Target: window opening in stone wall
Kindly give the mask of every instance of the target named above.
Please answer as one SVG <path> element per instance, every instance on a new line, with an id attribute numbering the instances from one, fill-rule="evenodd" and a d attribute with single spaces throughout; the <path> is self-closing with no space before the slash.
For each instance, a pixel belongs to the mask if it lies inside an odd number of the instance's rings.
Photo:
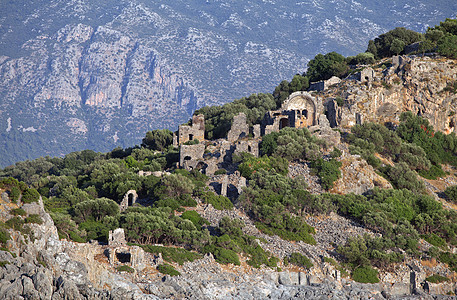
<path id="1" fill-rule="evenodd" d="M 129 194 L 128 197 L 128 206 L 132 206 L 133 205 L 133 201 L 134 195 L 133 194 Z"/>
<path id="2" fill-rule="evenodd" d="M 248 145 L 248 152 L 252 152 L 252 149 L 250 145 Z"/>
<path id="3" fill-rule="evenodd" d="M 117 260 L 121 263 L 130 263 L 131 261 L 131 254 L 127 252 L 117 252 L 116 255 Z"/>
<path id="4" fill-rule="evenodd" d="M 280 129 L 287 127 L 289 127 L 289 119 L 287 118 L 282 118 L 280 121 Z"/>
<path id="5" fill-rule="evenodd" d="M 308 118 L 308 112 L 306 109 L 302 111 L 302 113 L 303 117 Z"/>
<path id="6" fill-rule="evenodd" d="M 189 140 L 192 141 L 194 136 L 192 135 L 194 134 L 189 134 Z"/>

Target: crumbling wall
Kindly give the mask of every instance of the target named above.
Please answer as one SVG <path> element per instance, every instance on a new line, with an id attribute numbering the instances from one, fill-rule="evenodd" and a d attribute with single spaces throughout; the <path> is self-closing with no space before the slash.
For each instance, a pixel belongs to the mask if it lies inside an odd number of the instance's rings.
<path id="1" fill-rule="evenodd" d="M 125 234 L 124 229 L 122 228 L 118 228 L 113 231 L 110 230 L 109 232 L 108 245 L 111 246 L 121 246 L 126 245 Z"/>
<path id="2" fill-rule="evenodd" d="M 203 161 L 203 156 L 205 149 L 205 145 L 203 144 L 198 144 L 194 145 L 181 145 L 180 150 L 180 161 L 179 163 L 180 167 L 190 171 L 196 168 L 199 162 Z"/>
<path id="3" fill-rule="evenodd" d="M 230 142 L 234 142 L 241 138 L 247 137 L 249 133 L 249 127 L 247 124 L 246 119 L 246 115 L 243 113 L 239 113 L 238 115 L 234 116 L 232 123 L 231 129 L 229 131 L 227 136 L 227 140 Z"/>
<path id="4" fill-rule="evenodd" d="M 205 124 L 204 115 L 200 114 L 195 116 L 193 116 L 192 119 L 192 124 L 191 126 L 187 125 L 181 125 L 178 130 L 177 145 L 180 145 L 189 141 L 196 140 L 200 141 L 200 142 L 204 140 Z"/>
<path id="5" fill-rule="evenodd" d="M 131 205 L 135 204 L 138 198 L 138 196 L 135 190 L 129 190 L 124 196 L 122 201 L 121 202 L 120 206 L 119 204 L 120 210 L 121 212 L 126 210 L 129 205 Z M 132 200 L 130 204 L 129 202 L 129 196 L 132 195 Z"/>
<path id="6" fill-rule="evenodd" d="M 234 154 L 238 154 L 242 152 L 246 152 L 251 154 L 258 158 L 259 154 L 259 142 L 256 140 L 247 140 L 243 141 L 238 141 L 235 145 L 236 148 L 235 149 Z"/>
<path id="7" fill-rule="evenodd" d="M 327 89 L 332 85 L 337 84 L 341 82 L 341 79 L 335 76 L 334 76 L 330 78 L 331 79 L 315 82 L 310 83 L 309 90 L 310 91 L 323 91 Z"/>

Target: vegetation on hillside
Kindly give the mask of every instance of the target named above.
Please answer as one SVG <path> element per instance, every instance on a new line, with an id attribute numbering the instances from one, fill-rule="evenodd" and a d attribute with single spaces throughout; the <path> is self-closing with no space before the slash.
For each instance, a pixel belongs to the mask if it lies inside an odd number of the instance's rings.
<path id="1" fill-rule="evenodd" d="M 457 167 L 457 139 L 454 134 L 446 135 L 435 131 L 428 121 L 411 113 L 403 113 L 398 127 L 394 128 L 372 123 L 357 125 L 342 135 L 352 154 L 358 154 L 393 184 L 394 189 L 384 190 L 376 188 L 363 195 L 311 194 L 305 181 L 301 177 L 290 178 L 288 174 L 290 163 L 307 164 L 318 178 L 323 189 L 329 192 L 341 175 L 341 151 L 314 136 L 306 129 L 286 128 L 263 137 L 260 146 L 261 157 L 257 157 L 244 153 L 233 157 L 233 165 L 219 173 L 224 174 L 235 169 L 250 181 L 239 198 L 234 200 L 214 193 L 208 186 L 210 178 L 196 170 L 189 172 L 175 167 L 179 159 L 179 151 L 172 146 L 172 132 L 167 130 L 148 131 L 140 146 L 124 149 L 118 148 L 104 154 L 88 150 L 71 153 L 62 158 L 47 157 L 18 163 L 0 171 L 0 186 L 14 202 L 31 203 L 38 201 L 41 194 L 46 209 L 53 219 L 61 238 L 82 242 L 95 240 L 106 242 L 108 231 L 120 227 L 124 228 L 128 242 L 140 245 L 146 251 L 162 255 L 167 262 L 180 264 L 200 258 L 210 252 L 219 263 L 241 265 L 240 256 L 245 257 L 250 266 L 276 268 L 281 258 L 285 263 L 307 268 L 312 268 L 312 262 L 302 254 L 294 253 L 286 257 L 276 257 L 262 247 L 265 240 L 246 234 L 245 222 L 225 217 L 214 227 L 194 209 L 199 205 L 211 204 L 217 210 L 242 209 L 260 231 L 269 235 L 276 235 L 285 240 L 316 244 L 314 228 L 305 222 L 305 216 L 309 214 L 325 215 L 335 213 L 357 222 L 374 233 L 349 239 L 345 245 L 335 245 L 336 250 L 356 281 L 378 283 L 378 273 L 374 268 L 383 269 L 402 261 L 408 256 L 419 257 L 424 255 L 436 258 L 457 271 L 457 255 L 449 252 L 450 246 L 457 246 L 457 213 L 453 210 L 444 209 L 440 202 L 425 194 L 425 187 L 419 176 L 434 179 L 445 175 L 442 164 Z M 255 94 L 219 107 L 205 107 L 195 112 L 205 114 L 205 134 L 208 139 L 225 137 L 235 115 L 244 111 L 250 126 L 259 123 L 265 112 L 278 108 L 291 92 L 308 89 L 309 82 L 347 74 L 351 65 L 374 63 L 375 59 L 403 51 L 402 46 L 419 41 L 432 43 L 439 53 L 444 45 L 456 35 L 454 20 L 449 19 L 422 35 L 405 29 L 397 28 L 369 42 L 369 52 L 346 58 L 334 52 L 324 55 L 317 55 L 310 63 L 306 74 L 294 76 L 291 82 L 283 81 L 272 94 Z M 22 208 L 12 210 L 13 217 L 0 225 L 0 247 L 4 247 L 10 238 L 9 230 L 13 229 L 30 234 L 30 223 L 43 223 L 39 215 L 28 215 Z M 139 194 L 139 202 L 121 213 L 118 206 L 127 191 L 134 189 Z M 457 187 L 449 187 L 444 193 L 450 202 L 457 202 Z M 139 171 L 166 171 L 171 174 L 160 177 L 139 175 Z M 157 269 L 164 274 L 179 275 L 170 265 L 164 264 Z M 433 245 L 426 254 L 418 247 L 420 238 Z M 165 246 L 151 246 L 158 243 Z"/>

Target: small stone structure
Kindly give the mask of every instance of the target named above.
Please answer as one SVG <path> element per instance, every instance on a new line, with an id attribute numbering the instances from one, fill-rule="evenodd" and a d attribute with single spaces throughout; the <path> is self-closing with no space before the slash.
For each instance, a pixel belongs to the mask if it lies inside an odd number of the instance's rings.
<path id="1" fill-rule="evenodd" d="M 105 253 L 108 257 L 109 261 L 111 265 L 120 264 L 125 264 L 129 265 L 137 271 L 142 271 L 145 267 L 144 256 L 144 251 L 141 247 L 137 246 L 121 246 L 119 247 L 111 247 L 105 250 Z"/>
<path id="2" fill-rule="evenodd" d="M 374 80 L 375 76 L 375 72 L 372 68 L 368 67 L 361 70 L 358 74 L 358 80 L 363 83 L 364 82 L 371 82 Z"/>
<path id="3" fill-rule="evenodd" d="M 235 144 L 235 149 L 234 154 L 239 154 L 242 152 L 246 152 L 251 154 L 258 158 L 259 154 L 259 142 L 256 140 L 244 140 L 242 141 L 237 141 Z"/>
<path id="4" fill-rule="evenodd" d="M 127 206 L 132 206 L 137 201 L 138 197 L 138 196 L 135 190 L 129 190 L 124 196 L 122 201 L 120 205 L 119 204 L 121 213 L 122 212 L 124 211 L 129 207 Z M 129 199 L 130 195 L 132 195 L 131 202 Z"/>
<path id="5" fill-rule="evenodd" d="M 316 99 L 306 92 L 300 91 L 291 94 L 284 102 L 280 110 L 267 112 L 263 120 L 263 135 L 273 132 L 276 132 L 285 127 L 303 128 L 317 125 L 319 114 L 317 107 L 317 103 Z"/>
<path id="6" fill-rule="evenodd" d="M 196 168 L 201 161 L 203 165 L 203 156 L 205 149 L 205 145 L 203 144 L 198 144 L 194 145 L 181 145 L 180 150 L 180 160 L 179 165 L 180 167 L 190 171 Z"/>
<path id="7" fill-rule="evenodd" d="M 341 79 L 335 76 L 334 76 L 330 78 L 331 79 L 315 82 L 311 83 L 309 87 L 309 91 L 322 91 L 327 89 L 332 85 L 337 84 L 341 82 Z"/>
<path id="8" fill-rule="evenodd" d="M 176 143 L 175 146 L 180 145 L 189 141 L 197 140 L 201 142 L 204 141 L 205 125 L 204 115 L 201 114 L 192 116 L 192 126 L 187 125 L 183 125 L 179 126 L 177 140 L 173 142 Z"/>
<path id="9" fill-rule="evenodd" d="M 228 175 L 224 175 L 221 186 L 221 195 L 226 197 L 227 196 L 227 192 L 229 181 Z"/>
<path id="10" fill-rule="evenodd" d="M 241 138 L 247 137 L 249 133 L 249 127 L 247 124 L 246 119 L 246 115 L 243 113 L 239 113 L 238 115 L 234 116 L 232 123 L 231 128 L 228 133 L 227 138 L 228 142 L 234 142 Z"/>
<path id="11" fill-rule="evenodd" d="M 111 246 L 122 246 L 126 245 L 125 234 L 124 229 L 122 228 L 118 228 L 113 231 L 109 231 L 108 245 Z"/>

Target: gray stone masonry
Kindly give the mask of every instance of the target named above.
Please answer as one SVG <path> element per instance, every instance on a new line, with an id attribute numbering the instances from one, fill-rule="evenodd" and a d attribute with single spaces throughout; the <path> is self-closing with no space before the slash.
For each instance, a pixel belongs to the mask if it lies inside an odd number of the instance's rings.
<path id="1" fill-rule="evenodd" d="M 246 115 L 243 113 L 239 113 L 238 115 L 234 116 L 232 123 L 232 125 L 230 131 L 228 132 L 227 139 L 230 142 L 234 142 L 241 138 L 247 137 L 249 133 L 249 128 L 246 122 Z"/>
<path id="2" fill-rule="evenodd" d="M 124 229 L 122 228 L 118 228 L 113 231 L 110 230 L 109 233 L 108 245 L 111 246 L 117 246 L 126 245 L 125 234 Z"/>
<path id="3" fill-rule="evenodd" d="M 138 196 L 135 190 L 129 190 L 124 196 L 122 201 L 121 202 L 120 206 L 119 204 L 120 210 L 121 212 L 125 211 L 128 207 L 136 203 Z M 132 195 L 132 200 L 130 204 L 129 202 L 129 196 Z"/>
<path id="4" fill-rule="evenodd" d="M 180 150 L 180 164 L 179 162 L 180 167 L 190 171 L 191 170 L 195 169 L 200 162 L 202 162 L 205 149 L 205 145 L 203 144 L 198 144 L 194 145 L 181 145 Z"/>
<path id="5" fill-rule="evenodd" d="M 177 145 L 180 145 L 187 142 L 188 141 L 197 140 L 201 142 L 204 141 L 205 124 L 204 115 L 201 114 L 196 116 L 194 115 L 192 118 L 192 126 L 184 125 L 179 126 L 178 132 Z"/>

